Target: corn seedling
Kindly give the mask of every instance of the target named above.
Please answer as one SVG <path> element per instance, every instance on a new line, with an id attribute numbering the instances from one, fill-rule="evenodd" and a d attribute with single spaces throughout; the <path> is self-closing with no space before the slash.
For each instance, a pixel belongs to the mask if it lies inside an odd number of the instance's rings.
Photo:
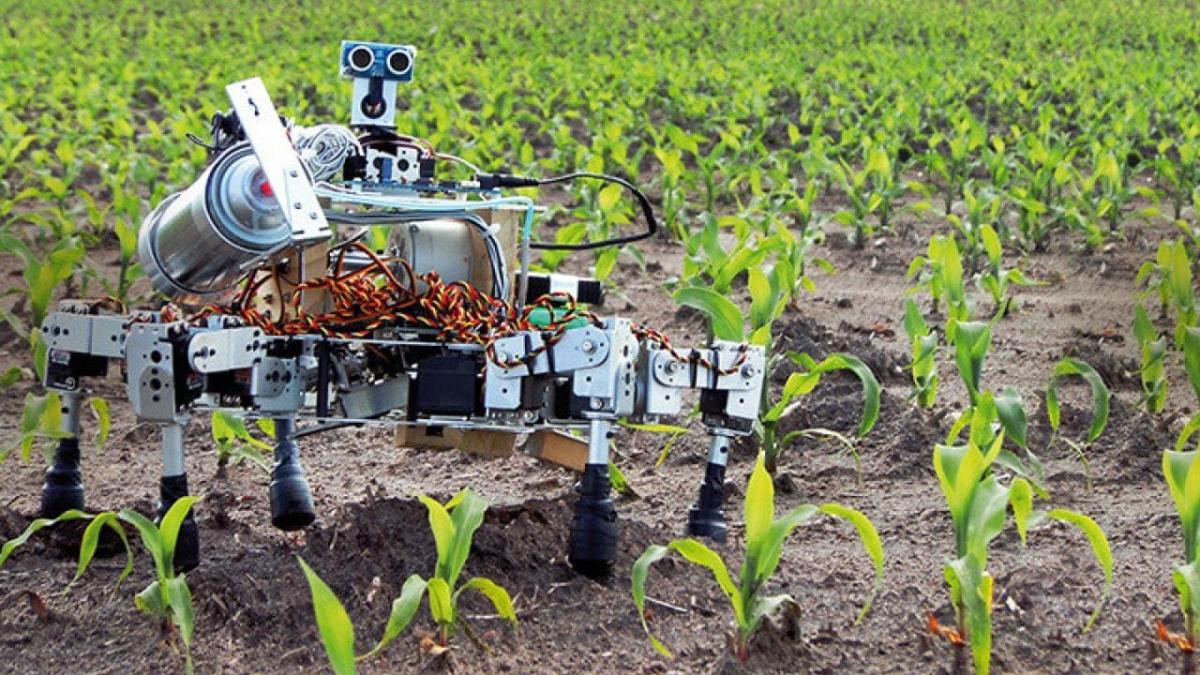
<path id="1" fill-rule="evenodd" d="M 867 240 L 874 235 L 877 229 L 886 231 L 890 226 L 890 218 L 893 202 L 905 193 L 907 186 L 893 176 L 893 163 L 886 150 L 879 146 L 868 146 L 863 148 L 863 169 L 855 170 L 843 159 L 832 165 L 832 173 L 851 205 L 851 209 L 837 213 L 833 218 L 840 224 L 852 228 L 851 241 L 855 248 L 863 248 Z M 870 217 L 878 218 L 878 225 L 871 222 Z"/>
<path id="2" fill-rule="evenodd" d="M 982 225 L 978 230 L 987 261 L 985 269 L 978 279 L 979 286 L 990 294 L 993 304 L 995 317 L 1005 317 L 1009 312 L 1012 300 L 1009 290 L 1011 285 L 1024 286 L 1043 285 L 1026 277 L 1022 271 L 1016 268 L 1006 269 L 1002 268 L 1002 246 L 998 235 L 990 225 Z"/>
<path id="3" fill-rule="evenodd" d="M 218 461 L 217 477 L 225 477 L 228 466 L 246 460 L 267 471 L 272 468 L 265 453 L 273 452 L 273 445 L 254 436 L 247 427 L 244 420 L 224 411 L 217 410 L 212 413 L 211 426 L 211 434 L 216 445 Z M 274 422 L 269 419 L 256 420 L 256 426 L 269 437 L 274 437 Z"/>
<path id="4" fill-rule="evenodd" d="M 958 112 L 950 130 L 946 133 L 937 132 L 931 135 L 928 140 L 929 150 L 924 157 L 924 163 L 931 175 L 937 177 L 944 205 L 944 214 L 949 216 L 954 201 L 962 191 L 974 167 L 979 148 L 987 141 L 987 129 L 985 125 L 976 120 L 969 110 L 963 109 Z"/>
<path id="5" fill-rule="evenodd" d="M 1167 339 L 1161 336 L 1147 315 L 1143 306 L 1139 304 L 1135 308 L 1135 316 L 1132 326 L 1132 332 L 1141 350 L 1140 375 L 1143 392 L 1143 402 L 1149 413 L 1161 413 L 1165 406 L 1167 390 L 1167 381 L 1165 371 L 1165 361 L 1168 349 Z"/>
<path id="6" fill-rule="evenodd" d="M 858 378 L 863 388 L 863 407 L 859 425 L 856 432 L 856 440 L 865 437 L 874 426 L 878 418 L 880 406 L 881 388 L 873 372 L 863 361 L 852 355 L 840 353 L 831 354 L 818 363 L 808 355 L 790 353 L 787 358 L 803 369 L 790 375 L 784 385 L 778 400 L 768 406 L 770 400 L 765 400 L 758 430 L 760 444 L 768 471 L 774 474 L 779 453 L 800 437 L 823 437 L 838 440 L 848 447 L 858 466 L 859 460 L 855 443 L 841 434 L 820 428 L 792 431 L 779 438 L 777 430 L 780 420 L 792 412 L 800 403 L 799 399 L 815 389 L 825 374 L 841 370 L 850 371 Z"/>
<path id="7" fill-rule="evenodd" d="M 1179 596 L 1180 608 L 1185 620 L 1185 633 L 1173 641 L 1160 620 L 1159 637 L 1179 647 L 1185 662 L 1185 672 L 1193 672 L 1193 654 L 1197 640 L 1196 623 L 1200 613 L 1200 460 L 1200 451 L 1164 451 L 1162 465 L 1164 476 L 1181 522 L 1184 542 L 1184 564 L 1172 569 L 1172 578 Z"/>
<path id="8" fill-rule="evenodd" d="M 981 228 L 985 226 L 994 227 L 997 223 L 1003 203 L 1002 197 L 989 187 L 982 187 L 977 192 L 970 180 L 962 188 L 963 204 L 965 208 L 965 215 L 950 213 L 946 217 L 955 227 L 962 242 L 962 255 L 965 267 L 973 273 L 978 270 L 979 261 L 985 254 Z"/>
<path id="9" fill-rule="evenodd" d="M 1090 466 L 1084 448 L 1095 442 L 1105 430 L 1109 415 L 1111 392 L 1097 371 L 1086 362 L 1072 358 L 1063 358 L 1055 364 L 1045 394 L 1045 405 L 1048 418 L 1053 434 L 1048 446 L 1052 446 L 1056 439 L 1060 439 L 1076 452 L 1084 466 L 1090 491 L 1091 485 Z M 1060 379 L 1072 376 L 1082 377 L 1089 386 L 1092 396 L 1092 418 L 1090 427 L 1084 442 L 1080 443 L 1058 436 L 1061 420 L 1061 407 L 1058 396 L 1058 386 Z"/>
<path id="10" fill-rule="evenodd" d="M 508 591 L 486 577 L 475 577 L 460 585 L 458 580 L 469 554 L 474 533 L 482 523 L 487 506 L 486 502 L 466 488 L 444 504 L 424 495 L 418 497 L 427 508 L 438 556 L 434 575 L 427 580 L 417 574 L 410 575 L 403 584 L 400 595 L 394 602 L 382 638 L 370 652 L 353 658 L 355 632 L 339 599 L 303 560 L 299 561 L 309 583 L 319 632 L 334 670 L 340 675 L 353 672 L 353 661 L 366 659 L 381 651 L 405 630 L 419 610 L 423 597 L 428 595 L 430 612 L 438 628 L 438 642 L 441 649 L 447 647 L 456 627 L 461 626 L 474 637 L 464 617 L 458 613 L 458 603 L 462 592 L 476 590 L 492 603 L 498 615 L 517 626 L 517 617 Z"/>
<path id="11" fill-rule="evenodd" d="M 135 606 L 150 617 L 160 621 L 165 630 L 177 633 L 183 645 L 186 671 L 192 673 L 191 647 L 194 630 L 194 613 L 191 593 L 184 574 L 176 572 L 174 558 L 180 528 L 197 498 L 188 496 L 178 499 L 164 515 L 158 525 L 142 514 L 129 510 L 90 515 L 77 510 L 70 510 L 53 519 L 41 518 L 34 520 L 23 533 L 0 547 L 0 567 L 11 554 L 41 529 L 64 522 L 84 519 L 90 521 L 81 539 L 78 566 L 73 583 L 82 577 L 94 557 L 102 530 L 107 528 L 115 532 L 126 548 L 127 561 L 118 579 L 118 585 L 132 572 L 134 564 L 133 552 L 123 525 L 133 526 L 138 532 L 144 547 L 155 562 L 155 579 L 134 597 Z"/>
<path id="12" fill-rule="evenodd" d="M 971 311 L 966 293 L 962 260 L 954 236 L 936 236 L 930 239 L 927 249 L 927 255 L 915 257 L 910 264 L 907 273 L 908 280 L 916 279 L 916 285 L 909 292 L 915 292 L 922 288 L 927 288 L 931 297 L 933 314 L 938 314 L 941 303 L 945 301 L 947 318 L 946 333 L 947 339 L 952 343 L 954 338 L 954 324 L 970 319 Z"/>
<path id="13" fill-rule="evenodd" d="M 748 658 L 750 642 L 763 620 L 793 598 L 786 594 L 766 596 L 766 588 L 780 562 L 784 542 L 794 529 L 819 513 L 847 521 L 854 526 L 874 566 L 875 576 L 872 592 L 858 614 L 856 624 L 865 617 L 882 582 L 884 570 L 884 558 L 882 545 L 875 527 L 864 514 L 840 504 L 802 505 L 776 519 L 773 482 L 765 467 L 765 458 L 760 453 L 746 490 L 744 510 L 746 549 L 737 581 L 733 579 L 721 557 L 701 542 L 690 538 L 673 540 L 665 546 L 656 545 L 648 547 L 635 563 L 631 573 L 631 593 L 649 639 L 657 650 L 669 658 L 671 654 L 667 647 L 650 632 L 647 620 L 645 584 L 650 566 L 674 551 L 691 563 L 708 569 L 731 605 L 735 626 L 731 649 L 742 662 Z"/>
<path id="14" fill-rule="evenodd" d="M 1025 479 L 1015 476 L 1007 486 L 1001 483 L 991 469 L 1001 451 L 1005 434 L 999 433 L 987 448 L 986 454 L 973 438 L 964 445 L 937 445 L 933 453 L 933 465 L 951 514 L 955 538 L 955 558 L 945 563 L 943 569 L 955 615 L 955 628 L 942 629 L 931 614 L 930 629 L 947 637 L 960 651 L 969 644 L 977 675 L 985 675 L 989 672 L 992 639 L 991 620 L 993 597 L 993 578 L 987 568 L 988 547 L 1004 528 L 1010 503 L 1019 536 L 1024 546 L 1028 527 L 1047 518 L 1074 525 L 1083 531 L 1105 576 L 1101 598 L 1083 630 L 1088 630 L 1098 617 L 1112 584 L 1112 554 L 1103 531 L 1091 518 L 1071 510 L 1055 509 L 1045 512 L 1033 512 L 1033 490 Z"/>
<path id="15" fill-rule="evenodd" d="M 906 335 L 911 345 L 911 362 L 909 368 L 912 372 L 913 384 L 912 397 L 923 407 L 932 407 L 936 399 L 940 379 L 937 373 L 936 359 L 938 351 L 938 338 L 931 331 L 921 314 L 916 302 L 910 298 L 905 300 L 905 313 L 903 324 Z"/>
<path id="16" fill-rule="evenodd" d="M 1160 303 L 1161 313 L 1165 318 L 1170 310 L 1174 310 L 1176 318 L 1173 336 L 1176 349 L 1183 349 L 1186 328 L 1200 323 L 1200 316 L 1197 312 L 1192 281 L 1192 259 L 1183 241 L 1160 242 L 1154 261 L 1148 261 L 1141 266 L 1135 279 L 1137 286 L 1146 285 L 1147 293 L 1156 295 Z"/>
<path id="17" fill-rule="evenodd" d="M 1023 450 L 1028 466 L 1007 449 L 999 453 L 999 462 L 1010 470 L 1031 480 L 1040 494 L 1044 492 L 1038 482 L 1044 473 L 1041 461 L 1029 446 L 1027 437 L 1028 421 L 1020 396 L 1016 390 L 1009 387 L 994 393 L 983 388 L 981 381 L 984 361 L 991 344 L 991 324 L 983 322 L 965 322 L 957 325 L 957 341 L 955 345 L 955 363 L 968 394 L 970 406 L 960 414 L 947 436 L 946 444 L 955 443 L 963 430 L 970 424 L 972 440 L 980 447 L 989 447 L 999 429 L 1003 429 L 1007 436 Z"/>

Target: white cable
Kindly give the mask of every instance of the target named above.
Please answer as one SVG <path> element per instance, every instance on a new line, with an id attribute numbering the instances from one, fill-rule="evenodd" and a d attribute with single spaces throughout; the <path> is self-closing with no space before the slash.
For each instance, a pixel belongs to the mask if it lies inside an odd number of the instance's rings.
<path id="1" fill-rule="evenodd" d="M 324 181 L 338 174 L 342 169 L 347 158 L 353 154 L 362 154 L 363 150 L 358 140 L 349 128 L 333 124 L 323 124 L 313 127 L 296 127 L 293 131 L 294 145 L 307 163 L 314 181 Z"/>

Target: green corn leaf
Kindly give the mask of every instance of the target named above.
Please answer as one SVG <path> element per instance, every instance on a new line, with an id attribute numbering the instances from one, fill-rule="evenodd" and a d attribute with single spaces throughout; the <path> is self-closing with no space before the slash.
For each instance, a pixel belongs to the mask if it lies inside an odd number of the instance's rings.
<path id="1" fill-rule="evenodd" d="M 135 607 L 140 611 L 149 616 L 156 619 L 166 620 L 170 616 L 168 603 L 164 596 L 163 587 L 160 581 L 156 579 L 141 591 L 135 595 L 134 600 Z"/>
<path id="2" fill-rule="evenodd" d="M 986 675 L 990 672 L 992 596 L 993 588 L 993 579 L 982 567 L 979 563 L 968 558 L 959 558 L 946 564 L 944 571 L 947 580 L 954 579 L 951 585 L 958 588 L 974 663 L 976 675 Z"/>
<path id="3" fill-rule="evenodd" d="M 159 529 L 152 521 L 141 514 L 131 510 L 123 510 L 118 513 L 119 519 L 135 527 L 138 531 L 144 546 L 154 559 L 158 578 L 165 579 L 174 576 L 174 571 L 171 566 L 171 561 L 167 559 L 162 536 Z"/>
<path id="4" fill-rule="evenodd" d="M 455 535 L 455 529 L 449 513 L 443 505 L 432 498 L 425 495 L 418 495 L 418 499 L 427 507 L 429 524 L 434 537 L 438 560 L 436 568 L 436 575 L 445 579 L 449 574 L 448 567 Z"/>
<path id="5" fill-rule="evenodd" d="M 983 224 L 978 229 L 979 236 L 986 254 L 993 267 L 998 268 L 1001 262 L 1003 251 L 999 237 L 993 228 L 987 224 Z"/>
<path id="6" fill-rule="evenodd" d="M 165 564 L 168 570 L 173 570 L 174 555 L 179 532 L 183 522 L 197 498 L 192 496 L 186 496 L 178 499 L 171 507 L 163 517 L 159 527 Z"/>
<path id="7" fill-rule="evenodd" d="M 1198 562 L 1194 561 L 1177 567 L 1172 570 L 1172 579 L 1179 596 L 1181 611 L 1187 617 L 1200 617 L 1200 568 L 1196 567 Z"/>
<path id="8" fill-rule="evenodd" d="M 777 300 L 777 293 L 772 294 L 772 285 L 766 275 L 758 267 L 752 267 L 747 270 L 748 276 L 748 288 L 751 298 L 750 319 L 751 327 L 756 328 L 764 326 L 769 322 Z"/>
<path id="9" fill-rule="evenodd" d="M 98 449 L 103 449 L 109 436 L 111 427 L 111 417 L 107 400 L 101 397 L 94 396 L 89 398 L 89 404 L 96 416 L 97 420 L 97 429 L 95 440 Z"/>
<path id="10" fill-rule="evenodd" d="M 469 555 L 474 534 L 482 524 L 487 507 L 486 501 L 468 489 L 464 489 L 450 504 L 450 513 L 454 530 L 452 544 L 450 548 L 450 557 L 447 563 L 446 572 L 442 577 L 450 588 L 454 587 Z"/>
<path id="11" fill-rule="evenodd" d="M 773 576 L 781 560 L 782 547 L 787 538 L 796 527 L 810 519 L 819 512 L 819 508 L 813 505 L 805 504 L 796 507 L 773 522 L 754 547 L 755 555 L 751 556 L 751 542 L 747 541 L 747 551 L 741 574 L 743 588 L 757 589 Z"/>
<path id="12" fill-rule="evenodd" d="M 1033 510 L 1033 493 L 1030 483 L 1024 478 L 1018 477 L 1013 479 L 1009 489 L 1009 500 L 1012 508 L 1014 519 L 1022 545 L 1026 544 L 1028 524 Z"/>
<path id="13" fill-rule="evenodd" d="M 464 584 L 454 593 L 456 605 L 458 595 L 467 590 L 475 590 L 485 596 L 491 603 L 500 617 L 510 621 L 515 628 L 518 622 L 514 607 L 509 593 L 503 588 L 490 579 L 482 577 L 475 577 Z"/>
<path id="14" fill-rule="evenodd" d="M 1174 452 L 1166 450 L 1163 454 L 1162 467 L 1164 476 L 1181 521 L 1184 538 L 1185 554 L 1189 562 L 1196 561 L 1200 556 L 1200 491 L 1200 451 Z"/>
<path id="15" fill-rule="evenodd" d="M 417 574 L 412 574 L 406 580 L 402 587 L 400 595 L 393 602 L 391 612 L 383 635 L 379 642 L 370 652 L 357 658 L 357 660 L 362 660 L 375 655 L 402 633 L 416 615 L 427 586 L 427 582 Z"/>
<path id="16" fill-rule="evenodd" d="M 875 571 L 875 575 L 871 593 L 856 617 L 855 624 L 860 624 L 869 611 L 874 599 L 882 587 L 884 575 L 884 553 L 881 540 L 873 523 L 863 514 L 856 510 L 837 503 L 827 503 L 820 506 L 820 511 L 828 515 L 848 521 L 855 527 L 864 549 L 872 561 Z"/>
<path id="17" fill-rule="evenodd" d="M 186 581 L 186 575 L 182 574 L 173 578 L 166 580 L 165 584 L 167 597 L 172 616 L 173 622 L 178 629 L 186 649 L 190 650 L 194 631 L 194 612 L 191 593 Z"/>
<path id="18" fill-rule="evenodd" d="M 651 565 L 669 554 L 671 550 L 667 546 L 652 545 L 647 548 L 635 562 L 631 571 L 631 593 L 644 630 L 655 649 L 668 658 L 674 658 L 666 646 L 651 633 L 646 617 L 645 601 L 646 603 L 645 582 Z"/>
<path id="19" fill-rule="evenodd" d="M 94 516 L 79 510 L 71 509 L 54 518 L 38 518 L 32 521 L 21 534 L 5 542 L 0 549 L 0 568 L 15 550 L 26 543 L 35 534 L 44 528 L 68 521 L 93 518 Z"/>
<path id="20" fill-rule="evenodd" d="M 1198 400 L 1200 400 L 1200 327 L 1188 326 L 1185 330 L 1183 336 L 1183 345 L 1185 369 Z"/>
<path id="21" fill-rule="evenodd" d="M 104 512 L 99 514 L 90 522 L 85 530 L 81 540 L 77 571 L 72 583 L 73 584 L 81 578 L 94 556 L 102 529 L 107 526 L 119 537 L 126 550 L 127 560 L 117 582 L 118 587 L 126 579 L 133 570 L 134 564 L 133 550 L 129 543 L 126 533 L 115 512 Z"/>
<path id="22" fill-rule="evenodd" d="M 1088 631 L 1096 621 L 1111 590 L 1113 581 L 1113 556 L 1106 536 L 1101 528 L 1094 520 L 1087 516 L 1077 512 L 1065 509 L 1054 509 L 1046 513 L 1049 517 L 1078 527 L 1086 536 L 1092 548 L 1094 555 L 1104 574 L 1105 580 L 1100 599 L 1090 616 L 1083 630 Z"/>
<path id="23" fill-rule="evenodd" d="M 431 614 L 436 622 L 442 626 L 453 626 L 456 620 L 455 608 L 449 586 L 441 577 L 432 577 L 427 584 L 427 589 Z"/>
<path id="24" fill-rule="evenodd" d="M 973 406 L 980 395 L 980 382 L 984 359 L 990 346 L 991 336 L 991 326 L 985 322 L 964 321 L 956 323 L 955 334 L 955 360 L 961 377 L 967 389 Z"/>
<path id="25" fill-rule="evenodd" d="M 676 303 L 699 310 L 709 317 L 712 332 L 715 338 L 737 342 L 744 341 L 743 316 L 737 306 L 724 296 L 710 289 L 695 287 L 687 287 L 676 291 L 673 297 Z"/>
<path id="26" fill-rule="evenodd" d="M 1073 375 L 1082 377 L 1090 386 L 1092 395 L 1092 422 L 1086 442 L 1091 443 L 1098 439 L 1103 432 L 1108 420 L 1110 407 L 1111 392 L 1097 371 L 1085 361 L 1067 357 L 1055 363 L 1046 392 L 1046 409 L 1051 427 L 1057 432 L 1061 419 L 1061 409 L 1058 397 L 1058 383 L 1060 378 Z"/>
<path id="27" fill-rule="evenodd" d="M 747 617 L 743 600 L 739 590 L 733 581 L 725 564 L 718 554 L 702 543 L 697 540 L 689 538 L 673 540 L 668 544 L 668 548 L 675 551 L 691 563 L 709 569 L 722 591 L 730 601 L 737 624 L 741 626 L 746 625 Z"/>
<path id="28" fill-rule="evenodd" d="M 332 669 L 338 675 L 353 675 L 356 671 L 354 651 L 354 629 L 346 610 L 336 595 L 302 558 L 296 557 L 309 584 L 317 627 Z"/>
<path id="29" fill-rule="evenodd" d="M 1177 437 L 1174 447 L 1176 451 L 1182 450 L 1187 444 L 1191 438 L 1200 428 L 1200 412 L 1197 412 L 1187 421 Z"/>
<path id="30" fill-rule="evenodd" d="M 772 478 L 765 468 L 764 454 L 760 452 L 747 485 L 744 500 L 744 518 L 747 547 L 746 559 L 758 558 L 758 548 L 774 520 L 774 486 Z"/>
<path id="31" fill-rule="evenodd" d="M 1027 448 L 1027 419 L 1018 392 L 1010 387 L 1004 389 L 999 395 L 995 396 L 994 401 L 997 415 L 1007 435 L 1023 448 Z"/>

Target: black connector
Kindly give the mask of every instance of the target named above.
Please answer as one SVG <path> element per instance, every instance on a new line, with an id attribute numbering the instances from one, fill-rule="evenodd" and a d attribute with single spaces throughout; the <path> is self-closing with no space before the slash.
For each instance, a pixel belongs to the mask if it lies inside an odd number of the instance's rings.
<path id="1" fill-rule="evenodd" d="M 542 182 L 538 179 L 508 174 L 477 174 L 476 179 L 480 185 L 480 189 L 487 190 L 502 188 L 537 187 Z"/>

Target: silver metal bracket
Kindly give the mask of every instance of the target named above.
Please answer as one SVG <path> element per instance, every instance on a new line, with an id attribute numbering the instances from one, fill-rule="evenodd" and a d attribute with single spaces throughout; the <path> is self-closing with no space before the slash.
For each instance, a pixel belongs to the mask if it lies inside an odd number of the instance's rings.
<path id="1" fill-rule="evenodd" d="M 261 79 L 256 77 L 227 85 L 226 91 L 246 135 L 274 194 L 290 227 L 292 241 L 299 244 L 329 239 L 332 234 L 303 163 L 291 142 Z"/>

